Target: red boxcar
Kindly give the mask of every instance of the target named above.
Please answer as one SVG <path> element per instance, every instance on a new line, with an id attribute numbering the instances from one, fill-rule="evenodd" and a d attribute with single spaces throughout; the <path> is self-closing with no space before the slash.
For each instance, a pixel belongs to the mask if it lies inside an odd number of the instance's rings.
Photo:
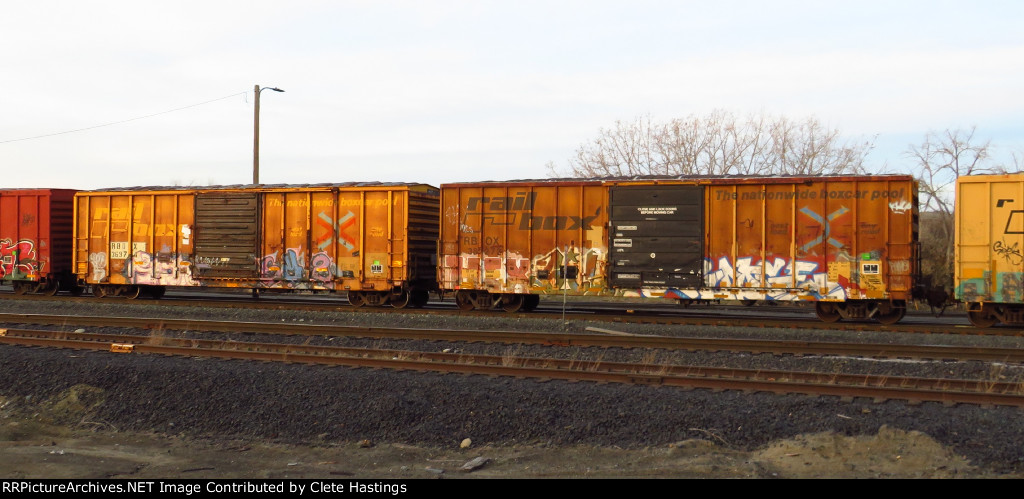
<path id="1" fill-rule="evenodd" d="M 71 258 L 73 198 L 76 191 L 68 189 L 0 189 L 0 282 L 11 284 L 17 294 L 36 292 L 54 294 L 60 290 L 78 292 L 73 275 Z"/>

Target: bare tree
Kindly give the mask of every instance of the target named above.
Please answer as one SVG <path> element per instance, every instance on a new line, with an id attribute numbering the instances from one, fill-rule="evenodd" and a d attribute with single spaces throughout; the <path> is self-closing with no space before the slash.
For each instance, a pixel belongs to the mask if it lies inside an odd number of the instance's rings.
<path id="1" fill-rule="evenodd" d="M 1024 150 L 1015 150 L 1010 153 L 1010 166 L 1005 170 L 1010 171 L 1019 172 L 1024 171 Z"/>
<path id="2" fill-rule="evenodd" d="M 551 175 L 581 177 L 654 175 L 718 175 L 737 174 L 760 175 L 814 175 L 864 172 L 864 157 L 873 147 L 872 141 L 854 142 L 845 141 L 838 130 L 828 128 L 813 117 L 800 121 L 757 114 L 741 119 L 731 113 L 719 110 L 707 115 L 673 119 L 663 124 L 653 123 L 650 117 L 642 117 L 630 123 L 617 121 L 612 129 L 600 129 L 597 138 L 580 146 L 566 168 L 561 170 L 551 163 L 547 164 Z"/>
<path id="3" fill-rule="evenodd" d="M 921 234 L 923 273 L 930 278 L 933 286 L 949 289 L 953 286 L 954 261 L 954 239 L 955 221 L 954 216 L 955 186 L 957 178 L 966 175 L 1004 172 L 1004 167 L 989 165 L 991 141 L 980 142 L 975 138 L 976 126 L 966 130 L 959 129 L 928 133 L 923 143 L 917 146 L 911 145 L 905 154 L 916 162 L 916 173 L 919 183 L 922 230 Z"/>

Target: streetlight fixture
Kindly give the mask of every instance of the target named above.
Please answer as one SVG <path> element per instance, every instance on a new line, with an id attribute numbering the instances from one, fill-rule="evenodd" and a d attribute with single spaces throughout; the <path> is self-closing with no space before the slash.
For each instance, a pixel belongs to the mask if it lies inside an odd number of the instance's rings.
<path id="1" fill-rule="evenodd" d="M 268 89 L 277 92 L 285 92 L 282 89 L 274 87 L 265 87 L 261 89 L 259 85 L 256 85 L 254 91 L 255 96 L 254 115 L 254 135 L 253 158 L 253 185 L 259 185 L 259 125 L 260 103 L 260 95 L 262 91 Z"/>

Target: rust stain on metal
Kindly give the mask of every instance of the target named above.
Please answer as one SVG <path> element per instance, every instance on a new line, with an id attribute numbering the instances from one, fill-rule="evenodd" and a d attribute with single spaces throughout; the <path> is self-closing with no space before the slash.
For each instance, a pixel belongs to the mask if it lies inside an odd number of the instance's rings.
<path id="1" fill-rule="evenodd" d="M 134 345 L 132 344 L 116 343 L 112 343 L 110 347 L 110 352 L 115 353 L 130 353 L 134 351 Z"/>

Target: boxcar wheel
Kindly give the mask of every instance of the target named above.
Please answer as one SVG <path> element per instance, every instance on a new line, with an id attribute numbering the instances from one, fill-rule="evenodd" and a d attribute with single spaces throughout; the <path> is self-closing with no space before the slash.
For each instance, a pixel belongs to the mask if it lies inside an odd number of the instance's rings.
<path id="1" fill-rule="evenodd" d="M 884 325 L 891 325 L 900 321 L 905 315 L 905 308 L 897 308 L 893 307 L 888 313 L 877 313 L 875 317 L 878 322 Z"/>
<path id="2" fill-rule="evenodd" d="M 59 283 L 52 283 L 49 285 L 40 287 L 39 291 L 43 294 L 47 296 L 54 296 L 58 293 L 59 289 Z"/>
<path id="3" fill-rule="evenodd" d="M 475 304 L 473 298 L 470 294 L 465 292 L 460 291 L 455 293 L 455 300 L 457 308 L 463 311 L 470 311 L 475 308 Z"/>
<path id="4" fill-rule="evenodd" d="M 986 328 L 994 326 L 998 321 L 998 319 L 983 311 L 968 311 L 967 314 L 968 318 L 972 325 L 982 328 Z"/>
<path id="5" fill-rule="evenodd" d="M 136 299 L 140 296 L 141 292 L 141 286 L 125 286 L 120 289 L 119 295 L 124 297 L 129 300 Z"/>
<path id="6" fill-rule="evenodd" d="M 824 322 L 829 323 L 837 322 L 841 319 L 841 315 L 836 305 L 831 303 L 817 302 L 815 306 L 815 309 L 817 317 Z"/>
<path id="7" fill-rule="evenodd" d="M 348 292 L 348 300 L 351 306 L 357 308 L 362 307 L 366 304 L 366 300 L 364 295 L 360 292 Z"/>
<path id="8" fill-rule="evenodd" d="M 390 298 L 390 302 L 394 308 L 401 309 L 408 307 L 411 303 L 411 294 L 408 290 L 404 290 L 399 294 L 393 294 Z"/>
<path id="9" fill-rule="evenodd" d="M 501 301 L 501 306 L 506 312 L 513 313 L 521 311 L 524 307 L 525 302 L 523 294 L 504 294 Z"/>
<path id="10" fill-rule="evenodd" d="M 14 294 L 19 295 L 23 295 L 31 292 L 35 286 L 34 283 L 26 283 L 15 281 L 12 285 Z"/>
<path id="11" fill-rule="evenodd" d="M 102 298 L 108 296 L 108 291 L 106 287 L 101 285 L 93 285 L 92 290 L 93 295 L 98 298 Z"/>

